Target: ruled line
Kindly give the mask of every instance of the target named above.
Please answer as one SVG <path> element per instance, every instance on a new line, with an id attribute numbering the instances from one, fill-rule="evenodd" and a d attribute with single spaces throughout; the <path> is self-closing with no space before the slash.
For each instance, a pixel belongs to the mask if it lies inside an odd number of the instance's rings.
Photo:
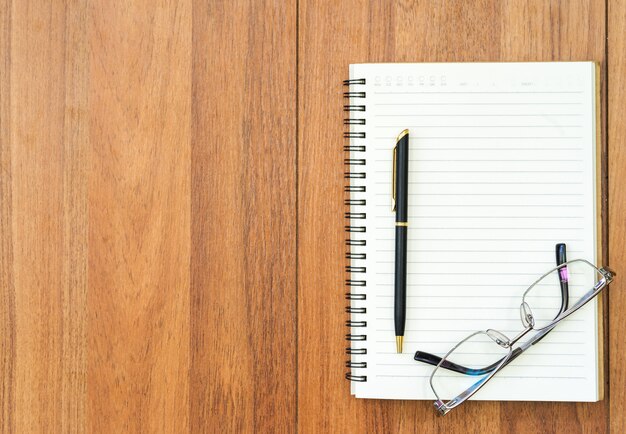
<path id="1" fill-rule="evenodd" d="M 390 125 L 378 125 L 377 128 L 583 128 L 583 125 L 558 125 L 560 124 L 552 125 L 429 125 L 423 124 L 425 125 L 406 125 L 402 126 Z"/>
<path id="2" fill-rule="evenodd" d="M 530 357 L 547 356 L 545 357 L 563 356 L 567 356 L 576 357 L 585 356 L 585 353 L 536 353 L 524 352 L 524 357 L 528 356 Z M 458 352 L 457 355 L 482 355 L 485 353 L 463 352 Z M 394 351 L 376 351 L 376 354 L 386 354 L 391 355 L 391 354 L 395 355 L 398 354 Z M 418 364 L 414 366 L 420 366 L 427 367 L 430 365 Z M 445 354 L 445 352 L 442 352 L 441 355 Z"/>
<path id="3" fill-rule="evenodd" d="M 459 343 L 459 340 L 445 341 L 430 341 L 422 340 L 418 341 L 410 340 L 404 340 L 405 345 L 406 344 L 455 344 Z M 569 342 L 554 342 L 550 341 L 549 345 L 583 345 L 584 342 L 575 341 Z M 395 344 L 395 340 L 375 340 L 374 342 L 381 344 Z M 483 319 L 462 318 L 458 318 L 454 319 L 449 318 L 445 321 L 456 320 L 464 320 L 462 321 L 474 320 L 483 321 Z M 496 343 L 490 340 L 476 340 L 475 343 L 493 343 L 493 345 L 497 347 Z M 393 318 L 379 318 L 385 320 L 393 320 Z M 539 342 L 535 345 L 542 344 L 544 342 Z M 567 321 L 570 321 L 569 317 Z M 517 320 L 519 323 L 519 318 Z M 429 319 L 430 321 L 434 319 Z M 581 320 L 577 320 L 580 322 Z"/>
<path id="4" fill-rule="evenodd" d="M 452 249 L 443 249 L 439 250 L 435 249 L 408 249 L 409 252 L 449 252 L 472 253 L 509 253 L 507 252 L 515 253 L 519 253 L 521 249 L 501 250 L 482 250 L 472 250 L 464 249 L 460 250 Z M 546 250 L 523 250 L 524 253 L 546 253 Z M 395 252 L 395 249 L 376 249 L 376 252 Z M 584 251 L 578 250 L 572 250 L 568 249 L 567 252 L 570 253 L 581 253 Z"/>
<path id="5" fill-rule="evenodd" d="M 514 163 L 523 162 L 584 162 L 580 159 L 548 159 L 544 158 L 532 159 L 517 159 L 513 161 L 510 159 L 453 159 L 441 158 L 437 159 L 431 158 L 420 158 L 420 163 L 425 162 L 493 162 L 516 162 Z M 379 159 L 375 161 L 378 163 L 389 163 L 393 160 L 389 159 Z"/>
<path id="6" fill-rule="evenodd" d="M 424 264 L 477 264 L 486 265 L 485 261 L 450 261 L 452 260 L 444 261 L 426 261 L 422 260 L 415 263 Z M 554 263 L 550 261 L 526 261 L 514 260 L 512 261 L 488 261 L 488 264 L 541 264 L 550 265 Z M 396 262 L 393 260 L 380 260 L 376 262 L 383 264 L 387 263 L 392 264 Z M 390 252 L 395 250 L 387 250 Z M 571 253 L 571 251 L 568 252 Z"/>
<path id="7" fill-rule="evenodd" d="M 444 284 L 442 283 L 435 283 L 421 284 L 416 283 L 408 285 L 412 287 L 422 287 L 429 288 L 435 286 L 443 286 L 455 288 L 466 287 L 510 287 L 527 289 L 527 285 L 519 284 L 508 284 L 504 283 L 490 284 L 486 283 L 476 284 L 463 283 L 462 285 L 451 283 Z M 495 295 L 484 296 L 487 297 L 519 298 L 520 295 L 511 294 L 509 295 Z M 462 297 L 465 295 L 438 295 L 434 294 L 430 297 Z M 394 286 L 394 283 L 383 283 L 379 282 L 374 286 Z M 375 294 L 375 297 L 393 297 L 393 295 L 379 294 Z M 584 286 L 582 285 L 573 285 L 569 284 L 570 289 Z M 422 297 L 420 296 L 407 294 L 407 298 L 416 297 Z M 467 297 L 484 297 L 480 295 L 467 295 Z M 554 296 L 560 298 L 560 296 Z"/>
<path id="8" fill-rule="evenodd" d="M 508 366 L 515 367 L 537 367 L 560 368 L 580 368 L 586 365 L 561 365 L 563 364 L 555 365 L 533 364 L 519 364 L 515 363 L 516 364 Z M 414 367 L 418 366 L 419 361 L 415 361 L 412 363 L 377 363 L 378 366 L 409 366 Z M 460 354 L 455 352 L 455 354 L 460 355 Z M 431 365 L 430 369 L 433 369 Z M 381 354 L 380 352 L 376 354 Z M 428 367 L 427 365 L 423 367 Z"/>
<path id="9" fill-rule="evenodd" d="M 520 139 L 518 140 L 527 139 L 580 139 L 584 136 L 421 136 L 417 139 L 453 139 L 457 140 L 480 139 Z M 395 140 L 396 136 L 376 136 L 375 139 L 380 140 Z"/>
<path id="10" fill-rule="evenodd" d="M 537 276 L 537 273 L 530 273 L 512 272 L 514 273 L 500 271 L 490 272 L 458 272 L 446 271 L 445 273 L 437 272 L 415 272 L 407 271 L 406 274 L 413 275 L 439 275 L 444 274 L 448 276 L 451 275 L 464 275 L 462 276 L 471 275 L 484 275 L 507 276 Z M 387 272 L 377 271 L 376 274 L 379 275 L 395 275 L 395 272 Z M 574 273 L 570 271 L 568 276 L 577 275 L 583 275 L 586 273 Z"/>
<path id="11" fill-rule="evenodd" d="M 411 208 L 424 208 L 426 207 L 430 208 L 435 207 L 460 207 L 464 208 L 469 207 L 478 207 L 483 208 L 487 207 L 504 208 L 518 208 L 539 207 L 543 208 L 545 207 L 554 208 L 585 207 L 581 204 L 477 204 L 475 205 L 467 204 L 410 204 L 408 206 Z M 389 208 L 389 204 L 376 204 L 375 207 L 382 207 Z"/>
<path id="12" fill-rule="evenodd" d="M 375 106 L 429 106 L 433 105 L 438 106 L 451 106 L 449 105 L 466 106 L 507 106 L 530 105 L 534 106 L 547 105 L 564 105 L 568 106 L 575 105 L 582 105 L 582 102 L 433 102 L 411 103 L 396 102 L 390 103 L 379 103 L 374 103 Z"/>
<path id="13" fill-rule="evenodd" d="M 552 173 L 550 174 L 559 173 L 559 174 L 566 173 L 582 173 L 584 170 L 560 170 L 556 171 L 553 169 L 545 170 L 541 169 L 535 170 L 471 170 L 458 170 L 454 169 L 450 170 L 444 169 L 439 169 L 437 170 L 412 170 L 408 173 L 477 173 L 523 173 L 527 174 L 538 173 Z M 388 174 L 390 170 L 378 170 L 378 169 L 373 172 Z"/>
<path id="14" fill-rule="evenodd" d="M 429 216 L 411 216 L 410 219 L 433 218 L 461 218 L 465 219 L 470 218 L 477 218 L 484 219 L 495 218 L 502 219 L 513 218 L 517 219 L 528 218 L 556 219 L 583 219 L 583 216 L 487 216 L 489 215 L 481 216 L 469 216 L 465 215 L 461 216 L 437 215 L 433 215 Z M 376 215 L 377 218 L 384 218 L 395 219 L 395 215 Z"/>
<path id="15" fill-rule="evenodd" d="M 581 227 L 525 227 L 520 226 L 510 227 L 455 227 L 451 226 L 439 227 L 428 227 L 420 225 L 417 229 L 424 230 L 477 230 L 475 231 L 486 230 L 490 231 L 499 230 L 549 230 L 553 231 L 566 230 L 571 230 L 584 229 Z M 380 226 L 374 227 L 376 231 L 392 229 L 396 226 L 391 225 L 389 226 Z"/>
<path id="16" fill-rule="evenodd" d="M 470 192 L 466 193 L 408 193 L 409 196 L 460 196 L 464 197 L 473 196 L 507 196 L 505 197 L 514 196 L 579 196 L 583 196 L 583 193 L 517 193 L 513 192 L 507 193 L 473 193 Z M 375 193 L 375 196 L 389 196 L 389 193 Z"/>
<path id="17" fill-rule="evenodd" d="M 586 379 L 586 377 L 578 376 L 516 376 L 499 374 L 491 379 L 517 378 L 522 379 L 536 379 L 540 378 L 553 379 Z M 377 374 L 376 377 L 387 378 L 430 378 L 430 374 L 428 375 L 408 375 L 388 374 Z M 459 377 L 453 376 L 444 376 L 447 378 L 457 378 Z"/>
<path id="18" fill-rule="evenodd" d="M 573 182 L 553 181 L 508 181 L 502 182 L 498 181 L 498 184 L 509 185 L 570 185 L 570 184 L 574 185 L 583 184 L 582 182 L 578 182 L 574 181 Z M 472 185 L 492 185 L 495 183 L 492 181 L 425 181 L 409 181 L 409 184 L 436 184 L 459 185 L 471 184 Z M 390 185 L 392 181 L 382 181 L 375 183 L 378 185 Z"/>
<path id="19" fill-rule="evenodd" d="M 566 116 L 584 116 L 580 113 L 540 113 L 532 114 L 528 113 L 522 114 L 513 114 L 491 113 L 474 113 L 452 114 L 447 114 L 443 113 L 439 114 L 427 113 L 429 114 L 415 113 L 406 113 L 390 114 L 384 113 L 386 114 L 377 114 L 377 117 L 428 117 L 500 117 L 543 117 Z"/>
<path id="20" fill-rule="evenodd" d="M 443 332 L 457 333 L 461 332 L 468 333 L 472 331 L 468 330 L 450 330 L 434 329 L 412 328 L 407 327 L 404 331 L 417 332 L 428 332 L 445 333 Z M 584 330 L 574 330 L 570 331 L 556 330 L 552 330 L 549 334 L 562 334 L 567 333 L 584 334 L 588 332 Z M 378 328 L 374 330 L 377 332 L 387 332 L 392 333 L 396 330 L 392 327 L 387 328 Z M 502 333 L 507 334 L 512 334 L 514 335 L 520 332 L 520 330 L 512 331 L 513 332 L 505 333 L 503 330 Z M 537 310 L 537 308 L 533 308 L 533 310 Z M 488 340 L 483 342 L 489 342 Z M 446 341 L 441 343 L 447 343 Z M 429 341 L 428 343 L 433 343 Z"/>
<path id="21" fill-rule="evenodd" d="M 562 151 L 566 150 L 573 151 L 578 151 L 584 149 L 580 147 L 552 147 L 532 148 L 528 147 L 512 148 L 495 147 L 487 148 L 465 147 L 458 147 L 454 148 L 448 147 L 433 147 L 411 146 L 409 151 L 418 152 L 416 151 L 431 150 L 441 151 L 454 150 L 454 151 L 461 150 L 474 151 L 478 150 L 497 151 L 521 151 L 519 150 L 527 151 Z M 390 147 L 375 147 L 374 150 L 388 152 L 393 148 Z M 375 162 L 382 161 L 384 160 L 375 160 Z"/>
<path id="22" fill-rule="evenodd" d="M 383 95 L 387 94 L 394 95 L 426 94 L 444 95 L 447 94 L 495 94 L 581 94 L 585 91 L 403 91 L 399 92 L 389 91 L 374 91 L 374 94 L 379 94 Z"/>

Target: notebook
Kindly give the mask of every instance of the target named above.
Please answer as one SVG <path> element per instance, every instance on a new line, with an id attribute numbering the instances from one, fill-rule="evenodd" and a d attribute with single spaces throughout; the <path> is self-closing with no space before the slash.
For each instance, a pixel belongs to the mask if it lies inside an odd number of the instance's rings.
<path id="1" fill-rule="evenodd" d="M 403 399 L 435 399 L 428 382 L 433 367 L 412 360 L 416 349 L 443 356 L 454 344 L 474 331 L 495 328 L 513 336 L 522 330 L 518 310 L 523 290 L 543 273 L 555 266 L 555 243 L 567 243 L 568 259 L 582 258 L 600 265 L 599 147 L 598 68 L 594 62 L 529 63 L 353 64 L 350 69 L 346 98 L 346 218 L 348 324 L 348 373 L 352 394 L 360 398 Z M 492 379 L 472 399 L 485 400 L 596 401 L 602 399 L 601 314 L 599 303 L 596 299 L 563 323 Z M 394 215 L 391 209 L 392 150 L 397 134 L 408 128 L 410 144 L 407 318 L 403 354 L 396 355 L 393 318 L 394 264 Z"/>

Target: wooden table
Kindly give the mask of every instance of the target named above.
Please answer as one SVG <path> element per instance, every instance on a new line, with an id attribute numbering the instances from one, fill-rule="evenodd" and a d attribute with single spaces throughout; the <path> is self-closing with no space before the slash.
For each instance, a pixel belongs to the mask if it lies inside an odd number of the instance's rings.
<path id="1" fill-rule="evenodd" d="M 626 2 L 618 0 L 401 1 L 314 0 L 218 1 L 192 0 L 68 0 L 64 2 L 0 0 L 0 432 L 339 432 L 626 432 L 626 285 L 625 223 L 626 146 Z M 442 419 L 434 414 L 431 401 L 411 402 L 352 399 L 344 377 L 344 293 L 342 86 L 350 62 L 457 61 L 594 60 L 602 64 L 602 120 L 604 160 L 604 233 L 606 262 L 620 273 L 606 296 L 606 399 L 595 404 L 471 402 Z"/>

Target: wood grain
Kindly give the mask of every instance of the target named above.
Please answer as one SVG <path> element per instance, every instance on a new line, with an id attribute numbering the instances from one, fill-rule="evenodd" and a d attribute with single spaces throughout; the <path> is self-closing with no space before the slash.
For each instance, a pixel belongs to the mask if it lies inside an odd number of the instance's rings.
<path id="1" fill-rule="evenodd" d="M 295 334 L 296 289 L 295 284 L 296 262 L 296 114 L 296 79 L 295 72 L 296 10 L 294 2 L 196 1 L 194 7 L 192 198 L 191 328 L 192 332 L 191 401 L 192 431 L 200 432 L 295 432 L 296 344 Z"/>
<path id="2" fill-rule="evenodd" d="M 429 402 L 395 402 L 356 400 L 350 396 L 348 383 L 343 381 L 344 368 L 343 289 L 344 271 L 343 222 L 338 218 L 343 212 L 341 134 L 341 80 L 347 77 L 349 64 L 358 62 L 449 61 L 596 60 L 604 63 L 604 4 L 600 2 L 490 1 L 466 2 L 379 2 L 304 0 L 300 2 L 299 77 L 299 201 L 298 300 L 299 338 L 298 371 L 299 387 L 298 402 L 299 428 L 304 432 L 432 432 L 508 432 L 607 431 L 608 401 L 590 404 L 556 403 L 473 403 L 442 419 L 436 418 Z M 337 176 L 319 176 L 329 171 Z"/>
<path id="3" fill-rule="evenodd" d="M 56 7 L 32 7 L 29 3 L 4 1 L 1 10 L 1 102 L 0 122 L 1 206 L 0 232 L 2 237 L 0 281 L 1 287 L 0 325 L 2 393 L 0 399 L 0 426 L 4 432 L 83 432 L 85 420 L 85 332 L 87 273 L 87 224 L 86 165 L 88 160 L 87 101 L 86 1 L 72 1 Z"/>
<path id="4" fill-rule="evenodd" d="M 609 333 L 610 344 L 609 348 L 610 406 L 610 432 L 619 433 L 626 431 L 626 346 L 624 339 L 626 327 L 626 285 L 624 280 L 626 276 L 626 197 L 623 189 L 626 184 L 626 127 L 624 120 L 626 113 L 624 102 L 626 98 L 626 37 L 624 30 L 626 19 L 626 3 L 616 0 L 609 0 L 608 5 L 608 95 L 608 136 L 609 212 L 609 264 L 618 274 L 615 283 L 610 286 L 608 307 L 610 324 Z"/>
<path id="5" fill-rule="evenodd" d="M 190 304 L 190 244 L 191 67 L 191 1 L 161 1 L 157 8 L 149 1 L 122 1 L 101 0 L 90 4 L 90 85 L 89 104 L 90 140 L 92 152 L 88 187 L 89 209 L 89 259 L 87 390 L 88 432 L 185 432 L 189 430 Z"/>
<path id="6" fill-rule="evenodd" d="M 0 66 L 0 224 L 0 379 L 2 383 L 0 387 L 0 432 L 7 433 L 14 431 L 15 423 L 15 358 L 16 354 L 15 289 L 13 265 L 13 234 L 12 223 L 13 219 L 12 202 L 11 133 L 10 119 L 11 107 L 10 100 L 11 83 L 10 79 L 11 71 L 10 55 L 11 25 L 10 0 L 3 0 L 0 9 L 0 53 L 4 53 Z"/>

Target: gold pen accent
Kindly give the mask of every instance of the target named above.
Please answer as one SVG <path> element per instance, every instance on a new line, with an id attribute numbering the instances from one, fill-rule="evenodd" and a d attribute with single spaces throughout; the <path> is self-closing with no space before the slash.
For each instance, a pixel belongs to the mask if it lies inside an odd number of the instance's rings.
<path id="1" fill-rule="evenodd" d="M 398 354 L 402 353 L 403 345 L 403 336 L 396 336 L 396 346 L 397 352 Z"/>
<path id="2" fill-rule="evenodd" d="M 403 137 L 409 134 L 409 130 L 407 129 L 405 129 L 397 136 L 396 143 L 400 141 Z"/>
<path id="3" fill-rule="evenodd" d="M 393 149 L 392 166 L 392 212 L 396 212 L 396 182 L 397 162 L 396 158 L 397 154 L 397 143 L 405 136 L 409 134 L 409 130 L 405 129 L 397 136 L 396 140 L 396 144 Z"/>
<path id="4" fill-rule="evenodd" d="M 408 227 L 408 222 L 396 222 L 395 225 L 398 226 L 404 227 Z"/>

